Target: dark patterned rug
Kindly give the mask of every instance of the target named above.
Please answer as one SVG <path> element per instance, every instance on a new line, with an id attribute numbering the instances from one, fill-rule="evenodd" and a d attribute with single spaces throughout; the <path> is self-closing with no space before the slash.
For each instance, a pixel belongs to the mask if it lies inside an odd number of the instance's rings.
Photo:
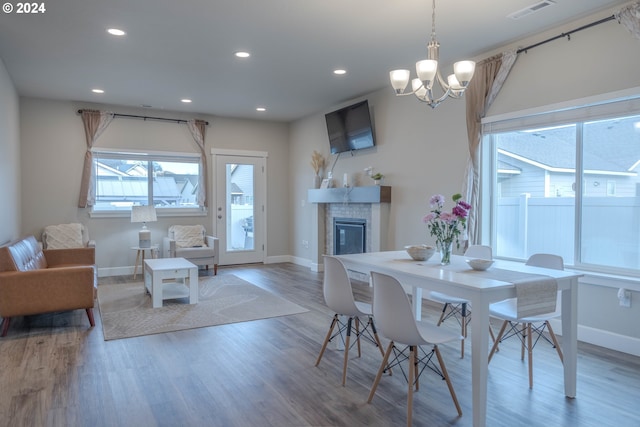
<path id="1" fill-rule="evenodd" d="M 203 277 L 199 279 L 199 303 L 192 305 L 188 304 L 188 299 L 165 300 L 163 306 L 155 309 L 151 307 L 151 297 L 146 293 L 142 282 L 98 286 L 98 300 L 103 327 L 104 339 L 109 340 L 161 333 L 261 319 L 302 313 L 308 310 L 231 274 L 224 274 L 211 277 Z"/>

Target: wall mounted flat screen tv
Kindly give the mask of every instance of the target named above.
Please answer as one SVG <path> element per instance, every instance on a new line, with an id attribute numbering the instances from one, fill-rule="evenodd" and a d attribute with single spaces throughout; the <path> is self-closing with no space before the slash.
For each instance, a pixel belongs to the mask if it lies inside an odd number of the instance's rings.
<path id="1" fill-rule="evenodd" d="M 333 154 L 373 147 L 375 143 L 374 135 L 369 108 L 368 101 L 366 100 L 335 111 L 325 115 L 331 153 Z"/>

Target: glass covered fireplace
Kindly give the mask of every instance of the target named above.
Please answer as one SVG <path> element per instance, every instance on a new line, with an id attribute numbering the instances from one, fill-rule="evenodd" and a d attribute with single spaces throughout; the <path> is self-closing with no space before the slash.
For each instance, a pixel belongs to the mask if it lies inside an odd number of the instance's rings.
<path id="1" fill-rule="evenodd" d="M 334 255 L 339 255 L 360 253 L 364 253 L 366 250 L 366 219 L 350 218 L 340 218 L 334 217 L 333 221 L 334 249 Z"/>

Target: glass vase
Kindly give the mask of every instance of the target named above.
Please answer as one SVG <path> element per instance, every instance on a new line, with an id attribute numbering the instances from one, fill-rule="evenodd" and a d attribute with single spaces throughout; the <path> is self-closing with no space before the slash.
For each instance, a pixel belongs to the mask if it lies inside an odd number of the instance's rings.
<path id="1" fill-rule="evenodd" d="M 441 260 L 440 264 L 442 265 L 446 265 L 450 264 L 451 261 L 452 245 L 453 242 L 439 242 L 438 246 L 439 246 L 440 251 L 441 255 Z"/>

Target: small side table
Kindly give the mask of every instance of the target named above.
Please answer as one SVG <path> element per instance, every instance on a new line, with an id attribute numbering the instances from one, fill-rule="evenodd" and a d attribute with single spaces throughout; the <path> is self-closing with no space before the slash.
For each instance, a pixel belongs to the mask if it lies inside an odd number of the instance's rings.
<path id="1" fill-rule="evenodd" d="M 153 308 L 163 307 L 163 300 L 189 297 L 189 304 L 198 304 L 198 267 L 190 262 L 183 258 L 163 258 L 159 259 L 148 260 L 144 262 L 144 277 L 145 289 L 151 296 Z"/>
<path id="2" fill-rule="evenodd" d="M 133 278 L 135 281 L 137 275 L 138 264 L 140 267 L 143 270 L 145 261 L 145 250 L 149 250 L 152 259 L 156 259 L 158 251 L 159 245 L 153 245 L 150 247 L 144 247 L 134 246 L 130 248 L 137 251 Z"/>

